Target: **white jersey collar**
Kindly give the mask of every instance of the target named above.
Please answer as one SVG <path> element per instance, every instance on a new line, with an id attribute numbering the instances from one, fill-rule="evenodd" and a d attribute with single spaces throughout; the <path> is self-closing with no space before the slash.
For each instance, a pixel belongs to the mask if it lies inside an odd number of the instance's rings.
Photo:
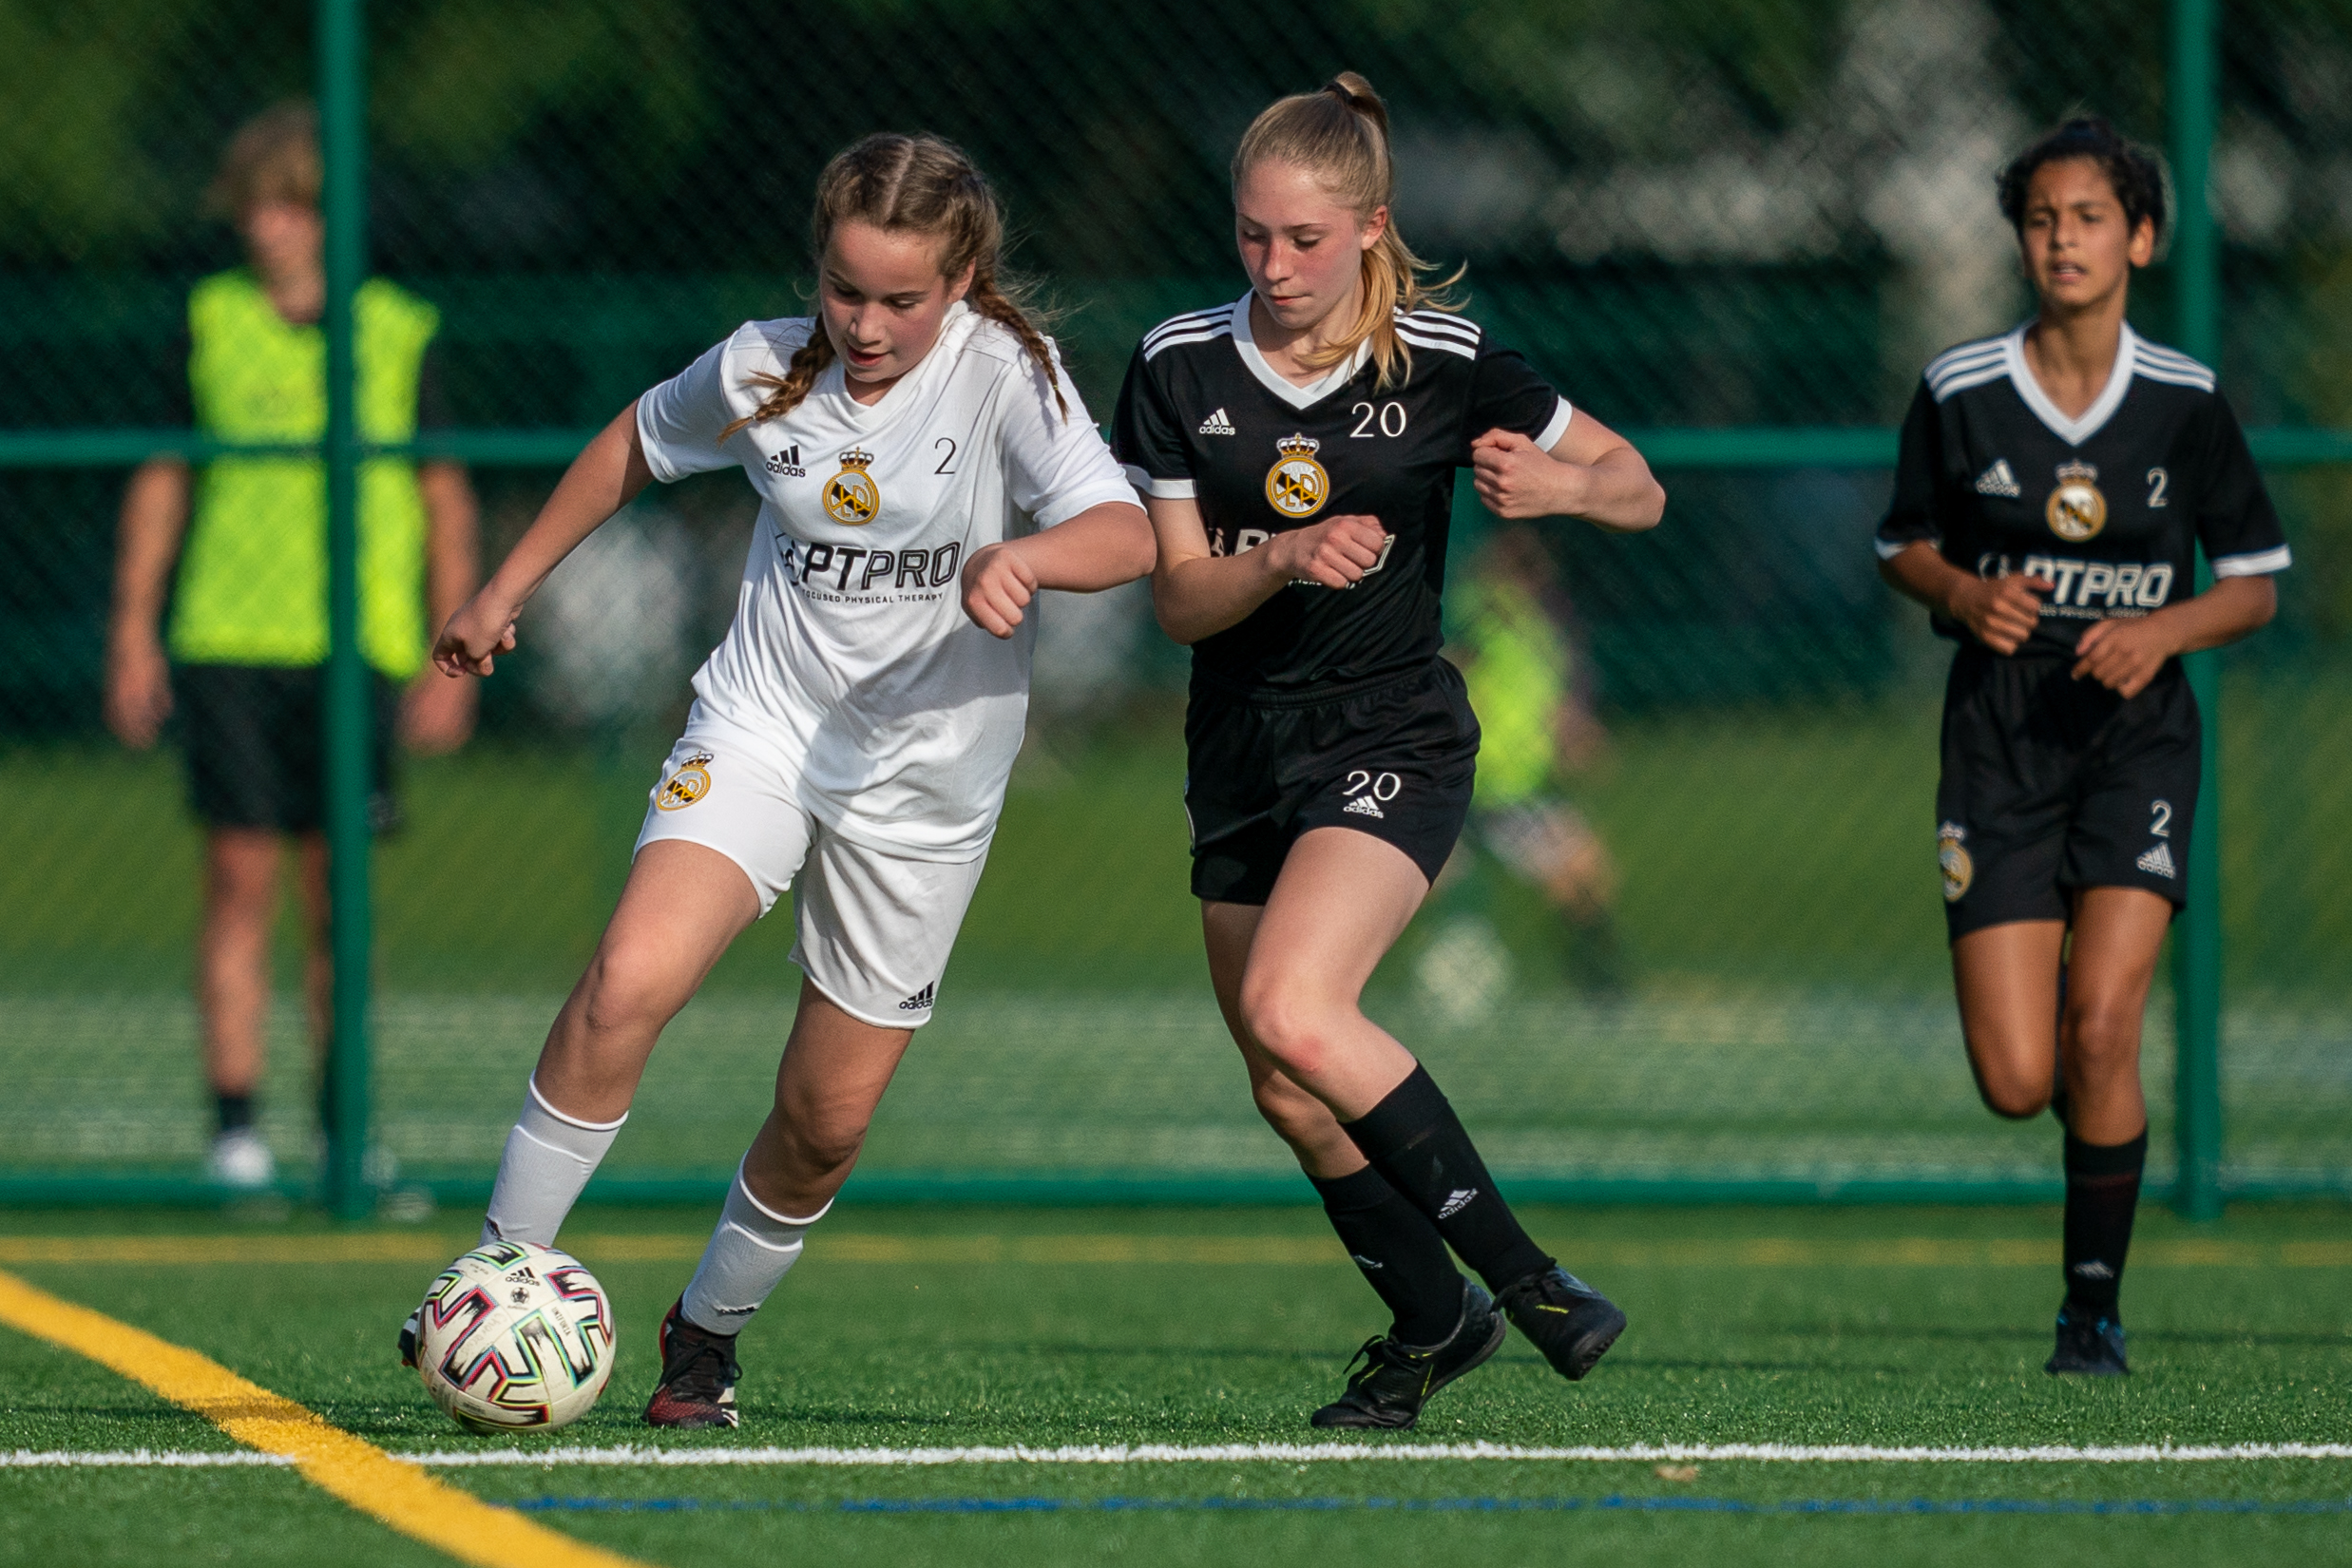
<path id="1" fill-rule="evenodd" d="M 845 365 L 836 357 L 820 377 L 815 391 L 831 402 L 835 416 L 851 428 L 866 431 L 880 429 L 919 394 L 917 389 L 931 382 L 955 361 L 964 344 L 982 319 L 963 299 L 949 304 L 938 336 L 924 357 L 887 390 L 881 398 L 870 405 L 859 403 L 847 392 Z M 812 332 L 825 331 L 821 318 L 812 321 Z"/>
<path id="2" fill-rule="evenodd" d="M 2008 374 L 2023 402 L 2049 430 L 2071 446 L 2078 446 L 2099 430 L 2111 419 L 2126 396 L 2136 369 L 2138 338 L 2127 322 L 2122 326 L 2116 354 L 2106 382 L 2097 398 L 2078 418 L 2070 418 L 2057 408 L 2033 375 L 2023 349 L 2029 323 L 2018 326 L 2003 341 Z"/>
<path id="3" fill-rule="evenodd" d="M 1355 352 L 1313 383 L 1300 387 L 1272 369 L 1255 344 L 1251 328 L 1251 304 L 1254 292 L 1245 294 L 1233 307 L 1231 330 L 1234 347 L 1245 366 L 1258 381 L 1291 408 L 1302 410 L 1341 389 L 1362 367 L 1371 353 L 1369 341 L 1359 344 Z"/>

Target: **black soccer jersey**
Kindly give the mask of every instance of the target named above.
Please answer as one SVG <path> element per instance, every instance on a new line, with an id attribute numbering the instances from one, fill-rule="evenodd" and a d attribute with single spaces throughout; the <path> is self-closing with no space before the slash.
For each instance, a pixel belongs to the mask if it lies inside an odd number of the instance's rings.
<path id="1" fill-rule="evenodd" d="M 1880 557 L 1889 560 L 1916 541 L 1934 542 L 1950 564 L 1986 578 L 2019 572 L 2051 580 L 2036 632 L 2018 653 L 2071 656 L 2083 626 L 2104 618 L 2143 616 L 2194 592 L 2194 545 L 2202 543 L 2217 578 L 2283 571 L 2291 562 L 2284 533 L 2237 422 L 2206 365 L 2139 337 L 2125 326 L 2113 370 L 2098 399 L 2078 419 L 2069 419 L 2047 397 L 2025 364 L 2024 329 L 1954 348 L 1930 362 L 1903 428 L 1893 502 L 1876 535 Z M 1971 641 L 1966 630 L 1937 616 L 1936 630 Z"/>
<path id="2" fill-rule="evenodd" d="M 1114 422 L 1114 448 L 1133 482 L 1149 496 L 1196 500 L 1214 555 L 1243 552 L 1282 532 L 1347 513 L 1376 516 L 1390 537 L 1378 564 L 1350 590 L 1292 583 L 1238 623 L 1194 645 L 1195 670 L 1229 685 L 1270 693 L 1299 692 L 1378 679 L 1425 666 L 1441 647 L 1440 602 L 1455 470 L 1471 463 L 1470 443 L 1493 429 L 1521 432 L 1548 450 L 1569 426 L 1571 407 L 1515 353 L 1491 346 L 1477 323 L 1433 310 L 1398 315 L 1398 334 L 1411 353 L 1410 375 L 1382 391 L 1367 349 L 1311 387 L 1296 387 L 1271 369 L 1252 339 L 1248 294 L 1237 303 L 1172 318 L 1144 337 L 1131 362 Z"/>

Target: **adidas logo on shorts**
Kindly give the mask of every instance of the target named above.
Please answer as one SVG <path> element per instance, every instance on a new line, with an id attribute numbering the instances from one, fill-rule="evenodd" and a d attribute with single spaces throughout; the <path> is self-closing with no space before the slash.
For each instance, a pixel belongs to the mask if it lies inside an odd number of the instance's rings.
<path id="1" fill-rule="evenodd" d="M 1438 1217 L 1442 1219 L 1452 1217 L 1469 1205 L 1478 1195 L 1477 1189 L 1459 1189 L 1451 1192 L 1441 1208 Z"/>
<path id="2" fill-rule="evenodd" d="M 1233 436 L 1236 431 L 1224 409 L 1220 407 L 1198 426 L 1198 434 Z"/>
<path id="3" fill-rule="evenodd" d="M 2142 871 L 2170 879 L 2177 879 L 2176 868 L 2168 844 L 2159 843 L 2137 858 L 2135 864 Z"/>
<path id="4" fill-rule="evenodd" d="M 931 1009 L 934 1004 L 935 983 L 927 984 L 917 992 L 898 1004 L 898 1009 L 904 1011 L 923 1011 Z"/>
<path id="5" fill-rule="evenodd" d="M 2021 488 L 2005 458 L 1998 460 L 1975 481 L 1974 488 L 1979 494 L 2015 499 L 2021 495 Z"/>
<path id="6" fill-rule="evenodd" d="M 1350 800 L 1344 809 L 1346 813 L 1367 815 L 1374 818 L 1385 819 L 1385 813 L 1369 794 L 1361 794 Z"/>

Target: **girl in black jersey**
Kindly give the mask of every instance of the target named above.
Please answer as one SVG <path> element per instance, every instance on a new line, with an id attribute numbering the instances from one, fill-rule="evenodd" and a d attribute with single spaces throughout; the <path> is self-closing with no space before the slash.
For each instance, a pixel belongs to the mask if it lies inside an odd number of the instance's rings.
<path id="1" fill-rule="evenodd" d="M 2163 178 L 2153 160 L 2097 119 L 2076 119 L 2036 143 L 2004 170 L 1998 189 L 2041 305 L 2032 324 L 1949 351 L 1930 363 L 1903 429 L 1896 494 L 1877 542 L 1887 582 L 1929 607 L 1936 630 L 1959 641 L 1943 709 L 1938 841 L 1958 1000 L 1970 1061 L 1985 1103 L 2002 1117 L 2029 1118 L 2055 1101 L 2065 1131 L 2064 1299 L 2048 1372 L 2128 1372 L 2117 1296 L 2146 1154 L 2147 1119 L 2138 1065 L 2142 1016 L 2166 928 L 2184 896 L 2200 776 L 2200 718 L 2177 656 L 2235 641 L 2269 621 L 2289 551 L 2239 428 L 2205 365 L 2136 336 L 2125 320 L 2130 271 L 2151 260 L 2165 221 Z M 2203 545 L 2216 582 L 2194 594 L 2194 548 Z"/>
<path id="2" fill-rule="evenodd" d="M 1417 260 L 1388 220 L 1392 182 L 1385 105 L 1353 73 L 1266 109 L 1245 135 L 1233 165 L 1237 240 L 1252 289 L 1237 302 L 1173 318 L 1146 337 L 1133 359 L 1117 414 L 1115 448 L 1146 499 L 1159 543 L 1154 599 L 1162 627 L 1195 650 L 1186 797 L 1211 974 L 1262 1113 L 1297 1154 L 1348 1250 L 1396 1316 L 1339 1401 L 1315 1413 L 1315 1425 L 1410 1427 L 1430 1392 L 1486 1359 L 1502 1339 L 1506 1313 L 1567 1378 L 1580 1378 L 1623 1329 L 1622 1312 L 1558 1267 L 1519 1227 L 1445 1099 L 1409 1052 L 1359 1011 L 1360 989 L 1417 908 L 1463 829 L 1479 736 L 1458 674 L 1439 657 L 1439 609 L 1454 470 L 1471 466 L 1482 501 L 1501 517 L 1578 516 L 1619 531 L 1651 527 L 1664 500 L 1640 455 L 1460 316 L 1429 306 Z M 1447 1244 L 1480 1273 L 1499 1302 L 1455 1272 Z"/>

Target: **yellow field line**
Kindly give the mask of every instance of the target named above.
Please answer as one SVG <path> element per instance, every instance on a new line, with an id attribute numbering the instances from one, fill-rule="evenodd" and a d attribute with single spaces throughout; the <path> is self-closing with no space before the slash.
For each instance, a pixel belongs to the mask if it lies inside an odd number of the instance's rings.
<path id="1" fill-rule="evenodd" d="M 1158 1236 L 1116 1234 L 907 1236 L 819 1232 L 816 1254 L 833 1262 L 871 1264 L 1174 1264 L 1206 1266 L 1339 1264 L 1346 1256 L 1332 1238 L 1264 1236 Z M 1564 1252 L 1577 1267 L 1895 1268 L 2041 1268 L 2059 1261 L 2057 1238 L 1895 1238 L 1845 1240 L 1779 1238 L 1567 1242 Z M 439 1267 L 467 1244 L 464 1236 L 425 1233 L 306 1235 L 93 1236 L 0 1236 L 0 1265 L 175 1265 L 394 1263 Z M 2161 1268 L 2352 1268 L 2352 1239 L 2276 1243 L 2185 1238 L 2145 1240 L 2132 1251 L 2132 1266 Z M 693 1261 L 706 1241 L 701 1234 L 586 1234 L 564 1237 L 564 1246 L 591 1264 Z"/>
<path id="2" fill-rule="evenodd" d="M 634 1560 L 588 1545 L 510 1511 L 494 1507 L 332 1425 L 307 1408 L 239 1376 L 202 1355 L 0 1273 L 0 1322 L 88 1358 L 207 1419 L 236 1440 L 260 1451 L 288 1458 L 311 1482 L 392 1528 L 468 1563 L 490 1568 L 640 1568 Z"/>

